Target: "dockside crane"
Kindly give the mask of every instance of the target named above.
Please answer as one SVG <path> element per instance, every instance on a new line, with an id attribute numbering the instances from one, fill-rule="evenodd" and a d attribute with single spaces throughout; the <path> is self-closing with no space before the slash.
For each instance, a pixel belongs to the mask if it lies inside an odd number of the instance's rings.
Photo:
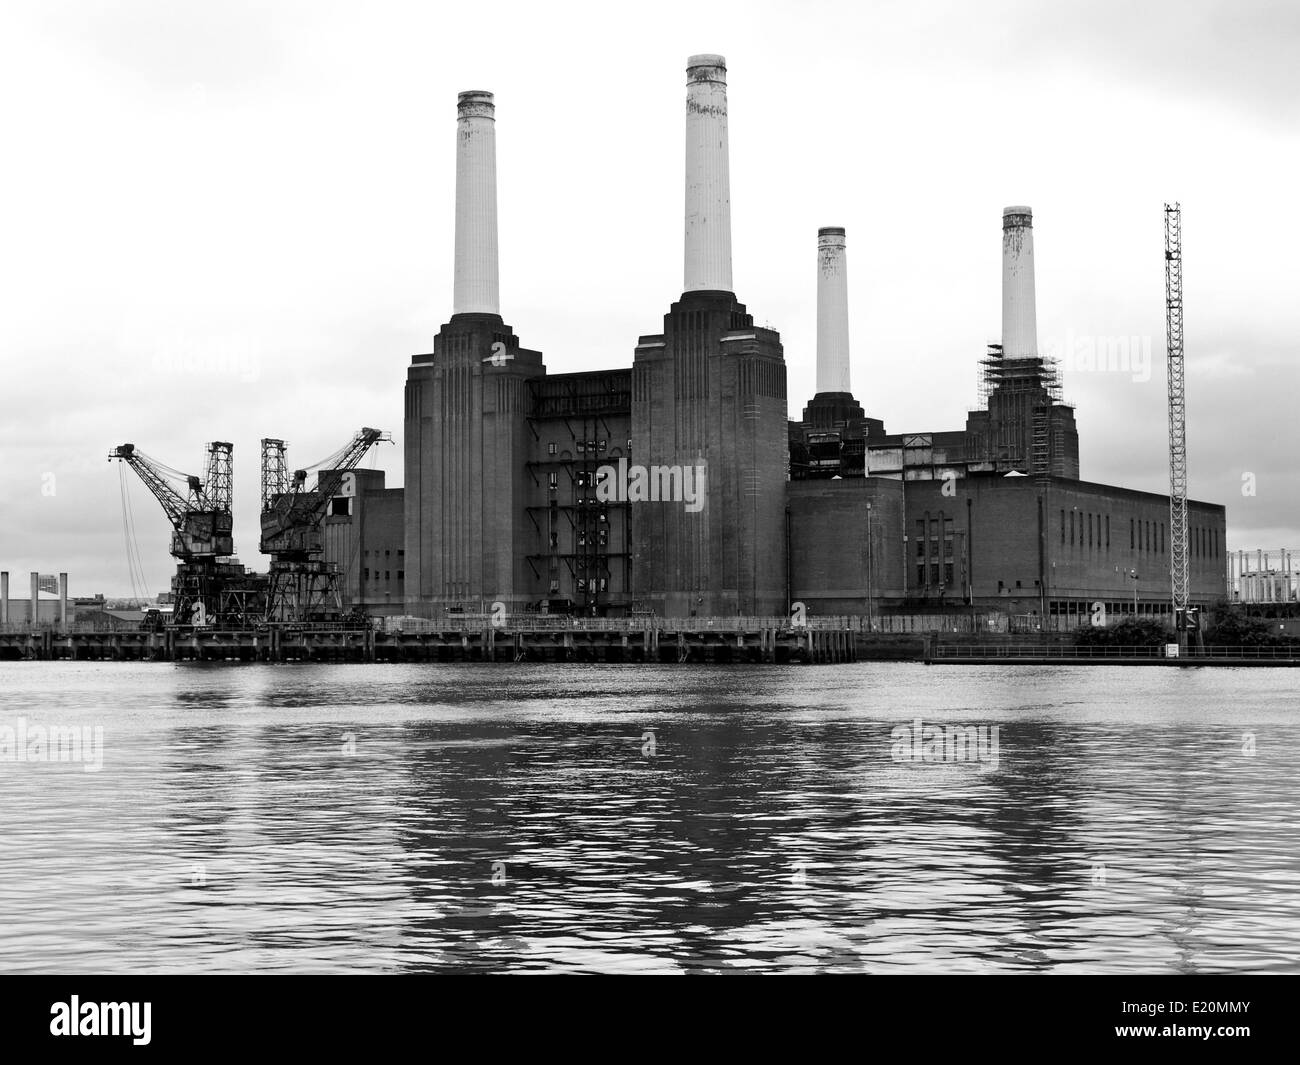
<path id="1" fill-rule="evenodd" d="M 128 443 L 114 448 L 107 457 L 130 465 L 161 505 L 173 529 L 170 552 L 179 562 L 172 582 L 174 605 L 171 625 L 243 629 L 261 614 L 265 587 L 233 560 L 232 468 L 233 444 L 219 441 L 209 444 L 205 479 L 170 468 Z"/>
<path id="2" fill-rule="evenodd" d="M 308 470 L 289 471 L 286 441 L 274 438 L 262 439 L 262 478 L 261 551 L 271 557 L 265 619 L 272 624 L 334 623 L 341 619 L 342 607 L 339 591 L 340 567 L 324 560 L 323 520 L 332 498 L 339 494 L 347 474 L 359 464 L 373 445 L 382 441 L 391 441 L 390 433 L 363 427 L 342 449 L 315 466 L 319 471 L 310 487 Z"/>
<path id="3" fill-rule="evenodd" d="M 1167 355 L 1167 389 L 1170 489 L 1170 558 L 1171 596 L 1180 651 L 1186 651 L 1191 633 L 1199 646 L 1202 640 L 1197 613 L 1189 610 L 1190 589 L 1187 493 L 1188 478 L 1185 417 L 1181 211 L 1179 203 L 1164 204 Z"/>

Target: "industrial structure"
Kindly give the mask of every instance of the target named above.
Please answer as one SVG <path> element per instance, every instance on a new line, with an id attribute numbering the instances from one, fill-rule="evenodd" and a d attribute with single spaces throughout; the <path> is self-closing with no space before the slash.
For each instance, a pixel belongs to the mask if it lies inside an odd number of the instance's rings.
<path id="1" fill-rule="evenodd" d="M 1228 601 L 1233 604 L 1293 610 L 1300 608 L 1300 553 L 1284 548 L 1276 551 L 1261 549 L 1251 551 L 1241 550 L 1231 552 L 1228 557 Z"/>
<path id="2" fill-rule="evenodd" d="M 1172 603 L 1180 647 L 1186 648 L 1189 625 L 1199 633 L 1198 609 L 1190 606 L 1190 577 L 1188 547 L 1187 454 L 1186 450 L 1181 217 L 1180 205 L 1164 206 L 1165 230 L 1166 329 L 1167 339 L 1167 393 L 1169 448 L 1170 566 Z"/>
<path id="3" fill-rule="evenodd" d="M 721 56 L 700 54 L 687 65 L 683 292 L 664 317 L 662 331 L 639 337 L 629 368 L 570 374 L 549 374 L 541 353 L 524 347 L 500 315 L 497 275 L 496 108 L 490 92 L 461 93 L 457 114 L 455 275 L 452 317 L 435 339 L 433 352 L 413 357 L 406 384 L 403 536 L 368 531 L 369 543 L 404 560 L 401 613 L 431 618 L 503 605 L 509 613 L 566 610 L 592 615 L 730 616 L 785 613 L 795 601 L 821 613 L 930 612 L 976 607 L 1072 626 L 1102 602 L 1115 612 L 1168 613 L 1171 539 L 1169 498 L 1080 480 L 1079 435 L 1056 365 L 1038 349 L 1032 211 L 1008 206 L 1002 217 L 1002 338 L 980 357 L 980 390 L 963 429 L 888 433 L 851 392 L 845 229 L 825 226 L 817 234 L 817 389 L 797 421 L 788 419 L 784 353 L 778 333 L 757 326 L 732 285 L 726 69 Z M 1188 502 L 1188 602 L 1207 604 L 1223 595 L 1224 511 L 1220 505 Z"/>
<path id="4" fill-rule="evenodd" d="M 501 610 L 507 615 L 571 613 L 595 617 L 772 618 L 800 609 L 812 615 L 881 619 L 890 614 L 998 613 L 1043 629 L 1073 627 L 1097 612 L 1168 614 L 1174 605 L 1207 606 L 1224 595 L 1224 507 L 1185 499 L 1186 469 L 1171 462 L 1171 497 L 1081 480 L 1079 436 L 1057 365 L 1038 349 L 1032 210 L 1011 206 L 1002 211 L 1002 336 L 976 356 L 980 384 L 962 427 L 893 433 L 852 392 L 846 230 L 823 226 L 816 241 L 817 392 L 790 418 L 783 342 L 737 299 L 732 274 L 727 76 L 721 55 L 691 56 L 686 73 L 683 288 L 653 332 L 637 337 L 628 362 L 597 371 L 555 374 L 502 317 L 498 273 L 496 102 L 490 91 L 461 92 L 457 100 L 454 272 L 451 316 L 406 372 L 403 431 L 404 488 L 387 488 L 382 473 L 354 468 L 381 433 L 365 429 L 308 484 L 304 472 L 291 476 L 282 439 L 263 439 L 262 548 L 273 559 L 262 602 L 247 606 L 265 625 L 304 624 L 357 613 L 440 620 Z M 184 498 L 164 491 L 129 444 L 112 456 L 131 461 L 177 528 L 181 567 L 211 574 L 230 544 L 211 539 L 229 517 L 228 484 L 217 467 Z M 193 609 L 223 613 L 201 586 L 177 577 Z M 1187 577 L 1170 598 L 1171 567 L 1181 558 Z"/>
<path id="5" fill-rule="evenodd" d="M 173 529 L 170 552 L 179 562 L 172 580 L 173 624 L 233 630 L 245 628 L 264 613 L 266 581 L 233 559 L 232 466 L 233 444 L 219 441 L 209 444 L 206 478 L 181 473 L 149 457 L 129 443 L 118 446 L 107 456 L 128 465 L 142 480 L 161 505 Z"/>
<path id="6" fill-rule="evenodd" d="M 356 493 L 354 470 L 374 444 L 392 437 L 379 429 L 363 428 L 341 449 L 318 465 L 315 480 L 308 486 L 309 469 L 300 469 L 289 475 L 285 440 L 273 438 L 262 438 L 261 485 L 262 512 L 260 550 L 271 558 L 265 608 L 266 623 L 316 623 L 338 621 L 344 612 L 339 586 L 342 566 L 336 561 L 325 559 L 323 520 L 328 512 L 345 512 Z"/>

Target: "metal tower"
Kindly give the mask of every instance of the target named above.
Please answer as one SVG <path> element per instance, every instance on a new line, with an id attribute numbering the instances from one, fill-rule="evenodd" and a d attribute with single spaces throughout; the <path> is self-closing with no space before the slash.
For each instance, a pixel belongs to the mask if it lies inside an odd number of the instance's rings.
<path id="1" fill-rule="evenodd" d="M 1167 376 L 1170 486 L 1170 559 L 1172 600 L 1181 646 L 1186 646 L 1187 611 L 1189 599 L 1189 575 L 1185 414 L 1183 327 L 1183 294 L 1180 204 L 1164 205 L 1167 354 Z"/>

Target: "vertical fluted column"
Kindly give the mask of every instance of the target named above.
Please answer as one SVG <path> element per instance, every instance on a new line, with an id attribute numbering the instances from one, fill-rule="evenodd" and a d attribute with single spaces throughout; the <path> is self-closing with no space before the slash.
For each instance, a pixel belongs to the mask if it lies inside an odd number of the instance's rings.
<path id="1" fill-rule="evenodd" d="M 461 92 L 458 97 L 455 253 L 453 313 L 499 313 L 498 256 L 495 131 L 493 93 L 480 91 Z"/>
<path id="2" fill-rule="evenodd" d="M 1029 206 L 1012 206 L 1004 209 L 1003 224 L 1002 341 L 1004 356 L 1011 357 L 1038 355 L 1032 220 L 1032 212 Z"/>
<path id="3" fill-rule="evenodd" d="M 732 292 L 730 205 L 726 81 L 725 59 L 718 55 L 696 55 L 689 58 L 686 125 L 684 291 L 715 290 Z"/>
<path id="4" fill-rule="evenodd" d="M 825 227 L 818 230 L 817 339 L 817 393 L 850 392 L 850 373 L 845 228 Z"/>

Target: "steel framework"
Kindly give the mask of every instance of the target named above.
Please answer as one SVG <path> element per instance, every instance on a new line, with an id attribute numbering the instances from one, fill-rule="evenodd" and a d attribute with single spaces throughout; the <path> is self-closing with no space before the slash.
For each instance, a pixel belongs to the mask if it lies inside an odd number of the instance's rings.
<path id="1" fill-rule="evenodd" d="M 1187 466 L 1185 413 L 1182 249 L 1180 204 L 1164 204 L 1167 359 L 1167 382 L 1170 490 L 1170 566 L 1172 603 L 1180 632 L 1184 631 L 1190 588 L 1187 501 Z"/>

